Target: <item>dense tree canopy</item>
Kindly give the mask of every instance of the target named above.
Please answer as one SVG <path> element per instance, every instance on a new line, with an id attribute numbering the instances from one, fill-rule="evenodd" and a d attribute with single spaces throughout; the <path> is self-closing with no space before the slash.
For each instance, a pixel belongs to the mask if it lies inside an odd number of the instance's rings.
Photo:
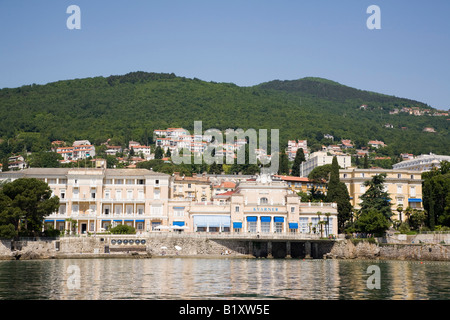
<path id="1" fill-rule="evenodd" d="M 13 225 L 16 233 L 23 235 L 35 235 L 40 233 L 42 228 L 43 222 L 45 217 L 58 210 L 59 206 L 59 198 L 53 195 L 47 183 L 33 178 L 20 178 L 4 185 L 0 190 L 0 225 L 5 226 Z"/>

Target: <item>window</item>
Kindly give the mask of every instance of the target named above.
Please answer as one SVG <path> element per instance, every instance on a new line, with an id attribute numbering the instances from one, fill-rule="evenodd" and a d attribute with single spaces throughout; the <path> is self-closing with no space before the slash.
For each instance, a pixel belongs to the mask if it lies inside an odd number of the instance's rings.
<path id="1" fill-rule="evenodd" d="M 78 188 L 74 188 L 73 191 L 73 197 L 74 199 L 78 199 L 79 197 L 79 190 Z"/>
<path id="2" fill-rule="evenodd" d="M 365 177 L 365 173 L 361 173 L 361 177 Z"/>
<path id="3" fill-rule="evenodd" d="M 191 188 L 191 184 L 187 184 L 189 185 L 186 187 Z"/>
<path id="4" fill-rule="evenodd" d="M 161 216 L 162 214 L 162 206 L 160 205 L 152 205 L 151 208 L 151 215 L 154 216 Z"/>
<path id="5" fill-rule="evenodd" d="M 67 190 L 63 189 L 60 191 L 60 197 L 61 199 L 65 199 L 66 191 Z"/>
<path id="6" fill-rule="evenodd" d="M 110 199 L 110 190 L 105 190 L 105 199 Z"/>
<path id="7" fill-rule="evenodd" d="M 240 207 L 238 206 L 235 207 L 235 212 L 239 212 Z"/>
<path id="8" fill-rule="evenodd" d="M 154 199 L 160 199 L 160 190 L 155 190 L 154 193 Z"/>
<path id="9" fill-rule="evenodd" d="M 95 199 L 96 197 L 96 193 L 95 189 L 91 189 L 91 198 Z"/>
<path id="10" fill-rule="evenodd" d="M 295 213 L 295 207 L 291 207 L 291 213 Z"/>
<path id="11" fill-rule="evenodd" d="M 397 174 L 397 178 L 399 179 L 403 177 L 402 176 L 401 174 Z"/>
<path id="12" fill-rule="evenodd" d="M 174 217 L 183 217 L 184 215 L 184 208 L 174 208 Z"/>
<path id="13" fill-rule="evenodd" d="M 365 186 L 366 185 L 362 184 L 360 186 L 360 193 L 365 193 Z"/>
<path id="14" fill-rule="evenodd" d="M 249 233 L 250 232 L 255 233 L 257 230 L 257 221 L 248 221 L 247 223 Z"/>
<path id="15" fill-rule="evenodd" d="M 133 199 L 133 191 L 131 190 L 127 190 L 127 199 L 129 200 Z"/>
<path id="16" fill-rule="evenodd" d="M 105 215 L 109 215 L 110 211 L 109 205 L 108 207 L 105 207 L 104 212 Z"/>
<path id="17" fill-rule="evenodd" d="M 59 184 L 66 184 L 67 183 L 67 179 L 59 179 Z"/>
<path id="18" fill-rule="evenodd" d="M 275 232 L 279 233 L 283 232 L 283 222 L 275 222 Z"/>
<path id="19" fill-rule="evenodd" d="M 78 214 L 79 209 L 78 205 L 72 205 L 72 213 L 74 214 Z"/>
<path id="20" fill-rule="evenodd" d="M 145 183 L 143 179 L 139 179 L 138 182 L 139 185 L 144 185 Z"/>
<path id="21" fill-rule="evenodd" d="M 155 182 L 155 186 L 159 186 L 160 182 L 159 179 L 156 179 Z"/>
<path id="22" fill-rule="evenodd" d="M 117 215 L 121 215 L 122 213 L 122 206 L 116 206 L 115 209 L 115 214 Z"/>
<path id="23" fill-rule="evenodd" d="M 120 190 L 116 190 L 116 200 L 118 200 L 122 199 L 122 191 Z"/>
<path id="24" fill-rule="evenodd" d="M 300 232 L 303 233 L 308 233 L 308 218 L 306 218 L 302 217 L 304 218 L 300 218 Z"/>
<path id="25" fill-rule="evenodd" d="M 133 185 L 134 183 L 134 179 L 126 179 L 126 184 L 129 185 Z"/>
<path id="26" fill-rule="evenodd" d="M 414 186 L 411 186 L 410 189 L 410 193 L 411 197 L 416 197 L 416 190 Z"/>
<path id="27" fill-rule="evenodd" d="M 343 178 L 347 178 L 347 174 L 345 174 L 347 173 L 343 174 Z"/>
<path id="28" fill-rule="evenodd" d="M 138 207 L 137 211 L 138 215 L 143 215 L 144 213 L 144 208 L 142 206 L 138 206 Z"/>
<path id="29" fill-rule="evenodd" d="M 261 232 L 264 233 L 269 233 L 270 231 L 270 221 L 261 221 Z"/>
<path id="30" fill-rule="evenodd" d="M 61 215 L 65 215 L 66 213 L 66 207 L 65 205 L 61 205 L 59 208 L 59 214 Z"/>
<path id="31" fill-rule="evenodd" d="M 138 223 L 137 224 L 137 229 L 141 231 L 142 229 L 143 231 L 144 225 L 142 222 L 140 222 Z"/>
<path id="32" fill-rule="evenodd" d="M 127 205 L 126 208 L 126 212 L 129 216 L 130 215 L 133 213 L 133 206 L 131 205 Z"/>
<path id="33" fill-rule="evenodd" d="M 397 185 L 397 193 L 402 193 L 403 191 L 403 186 L 401 185 Z"/>
<path id="34" fill-rule="evenodd" d="M 260 204 L 268 204 L 268 199 L 266 197 L 262 197 L 261 199 L 260 197 Z"/>
<path id="35" fill-rule="evenodd" d="M 142 200 L 143 198 L 144 200 L 144 191 L 143 190 L 139 190 L 138 193 L 138 199 Z"/>

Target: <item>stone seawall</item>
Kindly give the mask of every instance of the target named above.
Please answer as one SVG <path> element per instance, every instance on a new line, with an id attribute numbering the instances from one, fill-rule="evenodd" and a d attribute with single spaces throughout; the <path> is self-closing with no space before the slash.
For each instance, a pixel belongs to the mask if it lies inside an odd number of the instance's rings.
<path id="1" fill-rule="evenodd" d="M 366 241 L 359 241 L 355 244 L 350 240 L 336 242 L 335 244 L 329 253 L 324 256 L 328 258 L 343 259 L 369 259 L 392 260 L 413 260 L 436 261 L 450 261 L 450 246 L 441 244 L 386 244 L 370 243 Z"/>
<path id="2" fill-rule="evenodd" d="M 0 240 L 0 260 L 14 260 L 72 258 L 112 258 L 129 257 L 142 258 L 168 256 L 231 257 L 243 258 L 271 256 L 283 258 L 287 255 L 296 258 L 305 258 L 306 252 L 311 252 L 311 258 L 352 259 L 414 260 L 450 261 L 450 246 L 443 244 L 422 244 L 372 243 L 365 241 L 354 241 L 349 240 L 335 241 L 317 241 L 305 242 L 238 239 L 212 239 L 204 237 L 194 237 L 172 235 L 167 237 L 163 236 L 155 236 L 138 238 L 134 236 L 109 236 L 61 238 L 53 241 L 20 241 Z M 125 240 L 133 240 L 132 244 L 125 244 Z M 122 240 L 121 244 L 116 243 L 118 239 Z M 289 246 L 290 254 L 286 253 Z M 137 245 L 136 240 L 140 240 Z M 267 256 L 269 250 L 271 254 Z M 308 245 L 310 249 L 306 249 Z"/>

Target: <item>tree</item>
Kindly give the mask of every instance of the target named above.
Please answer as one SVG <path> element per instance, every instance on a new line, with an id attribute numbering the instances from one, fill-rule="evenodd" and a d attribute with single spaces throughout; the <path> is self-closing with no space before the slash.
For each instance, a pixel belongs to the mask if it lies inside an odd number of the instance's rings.
<path id="1" fill-rule="evenodd" d="M 364 169 L 368 169 L 369 167 L 368 159 L 368 155 L 366 153 L 364 157 L 363 167 Z"/>
<path id="2" fill-rule="evenodd" d="M 315 183 L 321 183 L 326 182 L 328 183 L 330 176 L 331 168 L 332 164 L 327 164 L 325 165 L 316 167 L 310 173 L 309 172 L 308 179 Z"/>
<path id="3" fill-rule="evenodd" d="M 0 225 L 6 225 L 10 224 L 14 225 L 15 229 L 25 234 L 35 235 L 41 231 L 44 218 L 54 212 L 59 208 L 59 198 L 56 196 L 52 196 L 52 192 L 47 183 L 33 178 L 20 178 L 3 186 L 0 192 Z"/>
<path id="4" fill-rule="evenodd" d="M 288 175 L 289 173 L 289 163 L 288 158 L 285 152 L 283 150 L 279 155 L 279 163 L 278 174 L 281 175 Z"/>
<path id="5" fill-rule="evenodd" d="M 4 157 L 6 158 L 3 158 L 2 163 L 2 171 L 4 172 L 9 171 L 9 162 L 8 157 Z"/>
<path id="6" fill-rule="evenodd" d="M 364 185 L 368 188 L 366 192 L 360 197 L 362 201 L 360 205 L 361 207 L 361 214 L 370 210 L 373 209 L 381 213 L 388 219 L 392 216 L 392 212 L 390 204 L 391 199 L 386 191 L 384 191 L 384 184 L 386 175 L 387 174 L 384 173 L 373 176 L 371 180 L 364 181 Z"/>
<path id="7" fill-rule="evenodd" d="M 301 163 L 305 161 L 305 157 L 304 152 L 302 148 L 298 148 L 300 149 L 297 149 L 295 158 L 293 164 L 291 174 L 292 176 L 296 176 L 299 177 L 301 173 L 300 170 Z"/>
<path id="8" fill-rule="evenodd" d="M 363 211 L 358 219 L 355 224 L 357 230 L 364 233 L 371 233 L 380 235 L 384 233 L 389 227 L 390 223 L 386 216 L 379 211 L 371 207 L 369 210 Z"/>
<path id="9" fill-rule="evenodd" d="M 427 225 L 432 231 L 438 225 L 450 226 L 450 162 L 442 161 L 441 164 L 441 168 L 422 173 L 423 185 L 423 204 L 424 208 L 427 212 Z"/>
<path id="10" fill-rule="evenodd" d="M 31 159 L 29 163 L 30 167 L 39 168 L 56 168 L 60 167 L 60 164 L 59 160 L 63 160 L 63 157 L 59 154 L 55 152 L 36 152 L 38 153 L 33 153 Z"/>
<path id="11" fill-rule="evenodd" d="M 338 217 L 338 232 L 343 232 L 346 225 L 350 220 L 352 215 L 352 206 L 350 202 L 350 198 L 348 190 L 344 182 L 340 182 L 339 173 L 339 167 L 338 162 L 336 156 L 334 156 L 332 161 L 326 199 L 327 202 L 333 202 L 337 203 Z"/>
<path id="12" fill-rule="evenodd" d="M 161 146 L 157 146 L 155 150 L 155 159 L 162 159 L 164 156 L 163 150 L 162 150 Z"/>
<path id="13" fill-rule="evenodd" d="M 214 163 L 209 166 L 209 168 L 208 173 L 211 174 L 221 174 L 221 169 L 218 164 L 215 163 L 217 162 L 212 162 Z"/>

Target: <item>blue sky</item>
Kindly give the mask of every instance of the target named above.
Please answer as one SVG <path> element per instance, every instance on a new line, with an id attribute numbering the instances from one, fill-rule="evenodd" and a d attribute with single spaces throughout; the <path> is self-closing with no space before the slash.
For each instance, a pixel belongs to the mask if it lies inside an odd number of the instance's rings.
<path id="1" fill-rule="evenodd" d="M 352 87 L 418 100 L 440 109 L 450 109 L 450 0 L 419 1 L 393 0 L 389 1 L 371 0 L 312 1 L 286 0 L 269 1 L 263 0 L 147 0 L 110 1 L 62 0 L 30 1 L 14 0 L 0 0 L 0 87 L 16 87 L 33 83 L 41 84 L 68 79 L 124 74 L 132 71 L 165 72 L 206 81 L 231 82 L 241 86 L 249 86 L 276 79 L 289 80 L 311 76 L 327 78 Z M 81 8 L 81 30 L 70 30 L 66 27 L 67 7 L 73 4 Z M 369 30 L 365 24 L 370 15 L 365 10 L 373 3 L 381 8 L 381 30 Z"/>

